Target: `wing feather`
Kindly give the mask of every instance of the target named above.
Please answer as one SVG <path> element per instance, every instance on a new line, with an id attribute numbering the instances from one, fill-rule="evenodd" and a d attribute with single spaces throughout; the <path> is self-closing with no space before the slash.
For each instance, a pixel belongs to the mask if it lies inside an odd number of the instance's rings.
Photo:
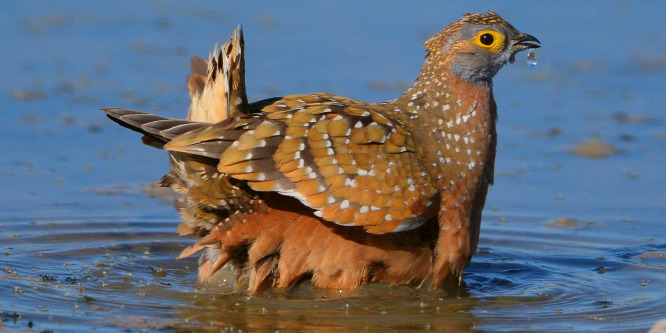
<path id="1" fill-rule="evenodd" d="M 437 188 L 417 156 L 418 152 L 414 139 L 399 121 L 382 112 L 380 108 L 353 100 L 324 94 L 286 96 L 263 107 L 260 113 L 249 114 L 185 133 L 172 139 L 164 149 L 219 159 L 218 171 L 246 182 L 255 191 L 272 191 L 299 199 L 303 204 L 314 209 L 315 214 L 326 220 L 340 224 L 362 226 L 370 233 L 393 232 L 415 228 L 436 214 Z"/>

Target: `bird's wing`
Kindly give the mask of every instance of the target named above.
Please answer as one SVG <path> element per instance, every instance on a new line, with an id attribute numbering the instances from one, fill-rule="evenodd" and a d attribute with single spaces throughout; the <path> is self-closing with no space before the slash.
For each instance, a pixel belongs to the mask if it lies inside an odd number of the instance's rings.
<path id="1" fill-rule="evenodd" d="M 327 94 L 287 96 L 262 107 L 261 112 L 230 119 L 176 136 L 166 145 L 164 149 L 219 159 L 218 171 L 245 182 L 255 191 L 273 191 L 299 199 L 303 204 L 314 209 L 314 214 L 326 220 L 340 224 L 362 226 L 370 233 L 393 232 L 415 228 L 437 213 L 437 190 L 419 157 L 417 141 L 397 120 L 393 119 L 374 105 Z"/>

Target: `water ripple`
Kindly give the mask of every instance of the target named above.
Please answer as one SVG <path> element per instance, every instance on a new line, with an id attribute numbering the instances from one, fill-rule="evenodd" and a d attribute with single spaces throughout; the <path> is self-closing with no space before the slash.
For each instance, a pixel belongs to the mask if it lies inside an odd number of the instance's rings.
<path id="1" fill-rule="evenodd" d="M 548 331 L 589 330 L 623 331 L 647 327 L 664 315 L 659 310 L 666 308 L 666 300 L 654 294 L 665 283 L 666 260 L 663 255 L 666 245 L 646 242 L 643 237 L 626 237 L 621 222 L 606 228 L 611 222 L 568 230 L 556 228 L 541 219 L 515 216 L 508 219 L 491 216 L 486 218 L 479 251 L 465 274 L 463 285 L 430 291 L 409 286 L 390 288 L 377 284 L 353 291 L 314 290 L 306 283 L 288 292 L 274 292 L 254 297 L 231 287 L 232 276 L 228 275 L 216 283 L 201 285 L 196 283 L 196 259 L 173 260 L 190 241 L 175 234 L 176 220 L 122 218 L 77 218 L 54 220 L 29 219 L 0 221 L 4 255 L 1 263 L 0 288 L 0 313 L 6 326 L 21 327 L 29 322 L 38 327 L 57 327 L 74 330 L 154 329 L 195 329 L 203 325 L 212 329 L 259 329 L 328 330 L 373 328 L 391 330 L 531 330 Z"/>

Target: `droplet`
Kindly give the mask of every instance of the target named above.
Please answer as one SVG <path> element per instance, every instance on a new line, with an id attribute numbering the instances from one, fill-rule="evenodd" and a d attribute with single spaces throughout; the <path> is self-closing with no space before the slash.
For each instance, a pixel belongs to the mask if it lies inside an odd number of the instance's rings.
<path id="1" fill-rule="evenodd" d="M 529 50 L 527 56 L 527 64 L 528 66 L 533 67 L 537 65 L 538 64 L 534 50 Z"/>

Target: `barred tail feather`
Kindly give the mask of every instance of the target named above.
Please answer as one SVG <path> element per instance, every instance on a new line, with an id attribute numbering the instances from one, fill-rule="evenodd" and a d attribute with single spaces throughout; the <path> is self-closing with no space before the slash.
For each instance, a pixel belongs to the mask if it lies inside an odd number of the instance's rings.
<path id="1" fill-rule="evenodd" d="M 139 111 L 122 108 L 103 108 L 102 111 L 104 111 L 110 119 L 122 126 L 143 134 L 153 139 L 166 143 L 175 137 L 183 133 L 191 131 L 211 124 L 205 123 L 198 123 L 185 120 L 171 118 L 167 118 Z"/>

